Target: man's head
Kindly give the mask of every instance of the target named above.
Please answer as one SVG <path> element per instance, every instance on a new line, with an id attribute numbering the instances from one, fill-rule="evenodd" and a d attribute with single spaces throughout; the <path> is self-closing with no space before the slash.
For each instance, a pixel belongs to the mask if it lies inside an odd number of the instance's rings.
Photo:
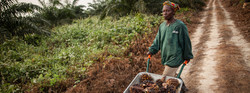
<path id="1" fill-rule="evenodd" d="M 176 4 L 172 2 L 168 1 L 165 1 L 163 4 L 163 8 L 162 13 L 164 17 L 165 20 L 169 20 L 173 18 L 175 14 L 176 11 L 180 9 L 180 7 Z"/>

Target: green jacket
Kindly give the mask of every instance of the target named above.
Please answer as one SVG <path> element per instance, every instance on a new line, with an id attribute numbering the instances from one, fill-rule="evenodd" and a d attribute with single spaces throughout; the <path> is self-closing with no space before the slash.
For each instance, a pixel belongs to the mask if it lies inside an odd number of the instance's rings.
<path id="1" fill-rule="evenodd" d="M 181 21 L 180 20 L 176 20 L 176 21 L 168 26 L 166 25 L 166 21 L 163 22 L 160 26 L 157 34 L 153 43 L 149 49 L 149 50 L 152 54 L 156 54 L 159 50 L 161 50 L 161 54 L 162 62 L 160 62 L 164 65 L 167 65 L 171 67 L 177 67 L 181 65 L 186 59 L 191 59 L 193 58 L 191 42 L 189 37 L 187 28 L 185 24 Z"/>

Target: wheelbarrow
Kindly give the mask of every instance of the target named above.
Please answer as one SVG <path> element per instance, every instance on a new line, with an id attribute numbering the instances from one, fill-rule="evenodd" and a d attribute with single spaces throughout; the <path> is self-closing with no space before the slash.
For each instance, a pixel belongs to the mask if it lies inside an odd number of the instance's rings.
<path id="1" fill-rule="evenodd" d="M 140 79 L 141 75 L 146 74 L 150 75 L 153 79 L 153 82 L 156 82 L 156 80 L 164 78 L 163 77 L 163 76 L 158 74 L 150 73 L 148 72 L 149 68 L 149 65 L 151 57 L 152 56 L 148 55 L 147 64 L 146 72 L 141 72 L 136 75 L 136 76 L 125 90 L 123 93 L 130 93 L 129 89 L 132 85 L 137 84 L 141 83 L 140 82 Z M 177 76 L 178 77 L 167 76 L 166 75 L 165 80 L 170 79 L 170 78 L 177 79 L 180 85 L 179 86 L 176 90 L 176 93 L 182 93 L 183 91 L 182 89 L 181 91 L 183 84 L 182 78 L 181 80 L 180 77 L 181 74 L 183 69 L 188 62 L 189 61 L 185 61 L 182 66 Z"/>

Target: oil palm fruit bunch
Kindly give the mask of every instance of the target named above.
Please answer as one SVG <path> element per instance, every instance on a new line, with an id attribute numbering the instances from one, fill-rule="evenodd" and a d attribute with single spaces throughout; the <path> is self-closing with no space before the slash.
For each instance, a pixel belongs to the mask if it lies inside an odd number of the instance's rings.
<path id="1" fill-rule="evenodd" d="M 154 82 L 149 80 L 145 80 L 139 85 L 144 88 L 152 86 L 154 83 Z"/>
<path id="2" fill-rule="evenodd" d="M 146 74 L 142 74 L 140 78 L 140 82 L 142 82 L 146 80 L 152 81 L 153 79 L 150 75 Z"/>
<path id="3" fill-rule="evenodd" d="M 145 92 L 150 93 L 156 93 L 160 92 L 160 87 L 158 85 L 154 84 L 151 86 L 146 88 L 145 91 Z"/>
<path id="4" fill-rule="evenodd" d="M 176 87 L 180 86 L 179 85 L 179 81 L 176 79 L 169 79 L 166 81 L 167 85 L 172 85 Z"/>
<path id="5" fill-rule="evenodd" d="M 166 89 L 165 93 L 176 93 L 176 86 L 172 85 L 168 85 Z"/>
<path id="6" fill-rule="evenodd" d="M 179 86 L 180 85 L 178 80 L 176 79 L 171 78 L 166 80 L 164 79 L 167 77 L 164 77 L 161 79 L 156 80 L 156 82 L 153 82 L 153 78 L 150 75 L 146 74 L 142 74 L 140 77 L 140 82 L 139 84 L 135 84 L 130 87 L 130 93 L 175 93 L 178 91 L 176 90 Z"/>
<path id="7" fill-rule="evenodd" d="M 159 85 L 157 86 L 162 87 L 162 83 L 165 82 L 160 79 L 159 79 L 157 80 L 156 81 L 156 85 Z"/>
<path id="8" fill-rule="evenodd" d="M 135 84 L 131 86 L 130 89 L 130 93 L 144 93 L 144 88 L 142 87 L 138 84 Z"/>

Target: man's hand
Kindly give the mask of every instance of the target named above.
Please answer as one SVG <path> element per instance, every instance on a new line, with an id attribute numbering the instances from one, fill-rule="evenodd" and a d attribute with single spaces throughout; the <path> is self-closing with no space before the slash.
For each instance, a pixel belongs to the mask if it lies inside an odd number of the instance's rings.
<path id="1" fill-rule="evenodd" d="M 147 56 L 148 55 L 152 56 L 152 53 L 151 52 L 147 52 Z"/>
<path id="2" fill-rule="evenodd" d="M 189 63 L 190 59 L 186 59 L 187 63 Z"/>

